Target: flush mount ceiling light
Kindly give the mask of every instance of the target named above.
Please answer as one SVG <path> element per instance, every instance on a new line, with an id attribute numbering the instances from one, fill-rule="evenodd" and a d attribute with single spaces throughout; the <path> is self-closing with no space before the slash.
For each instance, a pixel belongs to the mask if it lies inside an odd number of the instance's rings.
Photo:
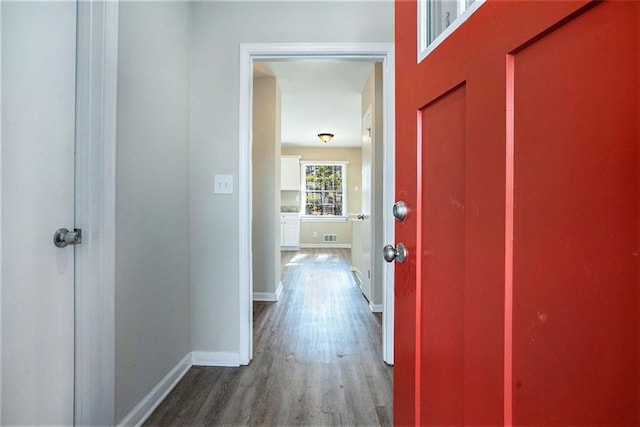
<path id="1" fill-rule="evenodd" d="M 326 143 L 330 141 L 331 141 L 334 136 L 334 134 L 330 133 L 320 133 L 317 135 L 322 142 Z"/>

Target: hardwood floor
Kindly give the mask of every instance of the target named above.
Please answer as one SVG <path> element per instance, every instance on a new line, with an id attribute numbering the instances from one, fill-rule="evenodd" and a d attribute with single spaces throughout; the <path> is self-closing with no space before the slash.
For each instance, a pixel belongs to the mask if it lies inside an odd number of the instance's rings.
<path id="1" fill-rule="evenodd" d="M 307 249 L 296 252 L 282 252 L 282 278 L 284 288 L 280 301 L 276 303 L 254 302 L 254 357 L 250 365 L 238 368 L 192 367 L 147 421 L 149 425 L 392 425 L 392 369 L 382 361 L 381 344 L 381 317 L 371 312 L 350 271 L 349 249 Z"/>

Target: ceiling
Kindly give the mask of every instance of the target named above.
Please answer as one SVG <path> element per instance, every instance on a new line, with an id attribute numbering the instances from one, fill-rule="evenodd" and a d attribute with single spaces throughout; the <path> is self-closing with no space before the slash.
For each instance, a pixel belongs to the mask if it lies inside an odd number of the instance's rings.
<path id="1" fill-rule="evenodd" d="M 281 143 L 288 146 L 335 147 L 361 147 L 361 95 L 372 68 L 374 62 L 365 61 L 287 60 L 274 62 L 255 62 L 254 67 L 254 77 L 276 76 L 282 94 L 281 117 Z M 323 144 L 316 135 L 323 132 L 333 133 L 335 136 L 331 142 Z"/>

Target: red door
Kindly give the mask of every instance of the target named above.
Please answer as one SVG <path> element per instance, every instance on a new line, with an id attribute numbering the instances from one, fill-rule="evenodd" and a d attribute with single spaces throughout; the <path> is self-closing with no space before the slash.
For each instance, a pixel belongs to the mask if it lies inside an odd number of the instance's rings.
<path id="1" fill-rule="evenodd" d="M 417 63 L 417 3 L 399 0 L 396 4 L 396 198 L 407 202 L 411 214 L 396 226 L 396 240 L 408 246 L 407 262 L 396 265 L 396 313 L 394 387 L 394 420 L 397 425 L 640 425 L 639 159 L 640 115 L 640 2 L 558 2 L 488 1 L 421 62 Z"/>

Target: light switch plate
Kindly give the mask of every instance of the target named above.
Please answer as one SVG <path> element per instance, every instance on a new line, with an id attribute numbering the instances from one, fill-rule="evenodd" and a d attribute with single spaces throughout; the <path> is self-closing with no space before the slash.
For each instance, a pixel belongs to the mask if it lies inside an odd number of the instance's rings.
<path id="1" fill-rule="evenodd" d="M 222 175 L 216 174 L 214 177 L 214 194 L 233 194 L 233 175 Z"/>

